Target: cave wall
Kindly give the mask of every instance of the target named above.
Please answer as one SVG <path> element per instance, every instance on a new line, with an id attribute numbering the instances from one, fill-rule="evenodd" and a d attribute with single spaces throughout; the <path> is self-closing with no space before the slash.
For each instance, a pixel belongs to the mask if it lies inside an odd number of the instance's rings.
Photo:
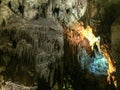
<path id="1" fill-rule="evenodd" d="M 70 26 L 73 22 L 78 21 L 84 14 L 86 10 L 87 6 L 87 0 L 73 0 L 75 1 L 71 0 L 7 0 L 3 1 L 1 0 L 1 7 L 6 6 L 15 14 L 16 14 L 27 19 L 36 19 L 40 17 L 49 18 L 54 18 L 52 19 L 57 20 L 61 23 L 63 23 L 67 26 Z M 3 19 L 8 19 L 8 17 L 4 17 Z M 11 16 L 11 12 L 10 15 L 6 14 L 8 15 L 6 16 Z M 1 21 L 2 23 L 2 18 Z"/>
<path id="2" fill-rule="evenodd" d="M 77 44 L 68 40 L 63 40 L 63 35 L 61 31 L 63 29 L 61 25 L 69 27 L 73 23 L 81 19 L 85 24 L 85 26 L 89 25 L 96 29 L 100 26 L 100 34 L 104 32 L 105 36 L 110 40 L 110 28 L 113 21 L 118 17 L 119 13 L 117 9 L 119 5 L 118 2 L 120 0 L 105 0 L 107 1 L 101 0 L 102 1 L 94 0 L 88 0 L 88 4 L 86 0 L 30 0 L 1 0 L 0 3 L 1 3 L 0 8 L 1 13 L 0 22 L 1 35 L 0 46 L 1 64 L 5 65 L 5 67 L 1 67 L 1 81 L 4 79 L 2 74 L 6 75 L 5 79 L 19 82 L 26 85 L 29 81 L 31 77 L 38 77 L 38 87 L 43 89 L 43 90 L 52 88 L 54 90 L 62 88 L 62 79 L 64 79 L 64 74 L 67 75 L 68 82 L 72 83 L 74 89 L 77 90 L 80 88 L 84 90 L 103 90 L 110 89 L 105 76 L 96 77 L 96 76 L 90 74 L 86 69 L 82 70 L 81 66 L 82 66 L 78 58 L 77 54 L 83 51 L 78 49 L 82 48 Z M 34 65 L 32 63 L 35 59 L 35 66 L 25 66 L 30 60 L 30 65 Z M 21 72 L 27 79 L 24 80 L 19 78 L 20 76 Z M 77 35 L 75 31 L 72 39 L 77 39 Z M 116 43 L 114 39 L 114 33 L 113 31 L 112 43 Z M 37 73 L 31 74 L 33 67 Z M 15 71 L 11 68 L 17 67 Z M 90 47 L 88 43 L 85 45 Z M 88 63 L 85 63 L 85 68 Z M 42 19 L 46 17 L 48 19 Z M 64 56 L 63 54 L 64 50 L 65 51 Z M 13 64 L 14 63 L 14 66 L 10 66 Z M 113 15 L 113 10 L 115 12 Z M 85 83 L 88 82 L 88 85 Z M 117 7 L 113 6 L 117 5 Z M 15 58 L 16 62 L 14 62 Z M 22 64 L 24 64 L 23 66 L 22 68 Z M 36 74 L 37 76 L 33 76 Z M 16 76 L 16 78 L 13 77 Z M 63 48 L 64 45 L 64 49 Z"/>
<path id="3" fill-rule="evenodd" d="M 120 60 L 119 62 L 120 58 L 120 18 L 116 19 L 118 20 L 115 20 L 111 27 L 111 48 L 112 54 L 116 61 L 116 66 L 117 72 L 116 70 L 117 78 L 117 85 L 118 89 L 117 87 L 118 90 L 120 89 Z"/>
<path id="4" fill-rule="evenodd" d="M 55 22 L 51 19 L 46 19 L 42 18 L 38 20 L 34 21 L 35 20 L 25 20 L 20 17 L 15 16 L 17 17 L 13 17 L 8 21 L 8 25 L 1 29 L 0 32 L 0 63 L 1 61 L 0 66 L 1 72 L 0 70 L 1 78 L 1 84 L 0 86 L 2 87 L 5 85 L 4 90 L 10 90 L 6 87 L 9 86 L 9 88 L 13 90 L 15 89 L 20 90 L 18 89 L 22 90 L 26 87 L 25 86 L 21 86 L 19 85 L 23 84 L 27 86 L 38 86 L 38 90 L 40 89 L 47 90 L 50 88 L 54 90 L 57 88 L 61 88 L 63 86 L 59 83 L 61 83 L 63 71 L 63 56 L 64 52 L 63 49 L 63 45 L 64 45 L 62 28 L 59 23 Z M 8 80 L 17 84 L 10 83 L 7 83 Z M 27 90 L 31 89 L 27 88 Z M 4 84 L 2 83 L 6 83 L 7 84 Z M 46 86 L 43 85 L 47 84 L 46 85 Z"/>

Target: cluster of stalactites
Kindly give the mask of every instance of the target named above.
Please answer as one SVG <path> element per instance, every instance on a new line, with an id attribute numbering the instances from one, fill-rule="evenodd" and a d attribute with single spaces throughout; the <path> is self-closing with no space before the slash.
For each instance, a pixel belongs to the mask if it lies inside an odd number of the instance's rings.
<path id="1" fill-rule="evenodd" d="M 86 10 L 87 6 L 87 0 L 3 0 L 2 3 L 3 6 L 1 7 L 6 6 L 10 9 L 10 11 L 5 8 L 4 8 L 5 10 L 3 12 L 9 11 L 10 13 L 5 15 L 1 15 L 1 16 L 5 16 L 7 15 L 7 17 L 11 17 L 13 14 L 13 13 L 23 17 L 27 19 L 36 19 L 40 17 L 51 18 L 53 18 L 56 22 L 57 20 L 61 23 L 63 23 L 68 27 L 74 22 L 78 21 L 84 14 Z M 9 19 L 7 18 L 5 17 L 5 19 Z"/>

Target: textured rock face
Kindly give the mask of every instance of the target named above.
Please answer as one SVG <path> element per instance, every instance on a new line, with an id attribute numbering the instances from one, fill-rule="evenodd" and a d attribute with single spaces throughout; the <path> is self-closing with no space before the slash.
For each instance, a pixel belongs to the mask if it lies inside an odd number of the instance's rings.
<path id="1" fill-rule="evenodd" d="M 52 18 L 61 22 L 62 23 L 66 24 L 66 26 L 68 26 L 72 24 L 74 22 L 78 21 L 84 14 L 86 10 L 87 6 L 87 0 L 4 0 L 6 1 L 2 1 L 2 3 L 7 5 L 13 12 L 20 15 L 21 14 L 24 18 L 31 19 L 40 17 L 40 16 L 48 18 Z"/>
<path id="2" fill-rule="evenodd" d="M 4 26 L 7 24 L 7 20 L 13 15 L 13 12 L 9 9 L 11 8 L 9 8 L 3 4 L 1 5 L 0 6 L 0 27 L 1 25 Z"/>
<path id="3" fill-rule="evenodd" d="M 3 90 L 36 90 L 37 88 L 37 86 L 32 87 L 28 87 L 23 85 L 16 84 L 11 82 L 5 82 L 7 83 L 0 88 Z"/>
<path id="4" fill-rule="evenodd" d="M 15 82 L 21 83 L 25 85 L 35 85 L 36 81 L 36 77 L 39 77 L 38 86 L 39 89 L 46 90 L 50 89 L 50 88 L 54 90 L 59 89 L 61 90 L 62 85 L 61 80 L 63 80 L 63 74 L 62 76 L 64 65 L 63 58 L 63 45 L 64 45 L 62 32 L 62 28 L 59 24 L 54 22 L 55 21 L 59 21 L 60 23 L 64 23 L 64 25 L 68 26 L 72 23 L 78 20 L 85 12 L 87 4 L 87 1 L 81 0 L 64 0 L 66 1 L 58 0 L 6 0 L 2 0 L 0 6 L 3 8 L 0 8 L 1 15 L 0 22 L 1 28 L 0 32 L 0 36 L 2 39 L 0 41 L 0 48 L 1 68 L 1 75 L 2 80 L 9 80 Z M 44 18 L 48 18 L 50 19 L 42 19 Z M 43 86 L 46 84 L 47 82 L 47 86 Z M 17 87 L 13 88 L 17 90 Z M 13 70 L 14 66 L 16 68 Z M 22 79 L 19 77 L 23 77 Z M 33 78 L 32 80 L 30 79 Z"/>
<path id="5" fill-rule="evenodd" d="M 116 61 L 116 67 L 117 73 L 116 71 L 117 76 L 116 80 L 117 78 L 117 84 L 118 90 L 120 89 L 120 70 L 119 72 L 120 68 L 119 66 L 120 64 L 120 60 L 119 62 L 120 58 L 120 42 L 119 44 L 120 40 L 120 35 L 119 37 L 120 33 L 120 18 L 118 18 L 113 24 L 111 28 L 111 46 L 112 54 Z"/>
<path id="6" fill-rule="evenodd" d="M 109 0 L 104 1 L 104 0 L 99 1 L 97 0 L 89 0 L 88 7 L 87 7 L 87 0 L 0 0 L 0 16 L 1 14 L 0 21 L 0 59 L 0 81 L 4 83 L 4 80 L 9 80 L 20 84 L 29 85 L 36 85 L 36 81 L 38 80 L 38 90 L 62 90 L 62 85 L 64 90 L 68 90 L 72 87 L 75 90 L 106 90 L 110 89 L 108 84 L 106 79 L 108 66 L 104 57 L 95 53 L 96 54 L 94 57 L 94 51 L 91 51 L 90 43 L 88 38 L 84 37 L 83 39 L 75 29 L 66 30 L 64 34 L 64 42 L 63 39 L 62 29 L 61 25 L 71 28 L 71 25 L 78 21 L 84 14 L 87 8 L 87 12 L 83 18 L 88 19 L 86 26 L 87 25 L 91 25 L 91 26 L 96 24 L 95 29 L 100 22 L 97 20 L 103 20 L 102 14 L 103 15 L 105 14 L 105 10 L 104 6 L 107 5 Z M 11 83 L 8 83 L 11 89 L 24 89 L 23 86 Z M 95 77 L 94 73 L 100 74 Z M 109 23 L 107 22 L 104 26 L 105 26 Z M 64 45 L 64 50 L 63 48 Z"/>
<path id="7" fill-rule="evenodd" d="M 1 70 L 1 72 L 0 72 L 6 79 L 6 80 L 10 79 L 11 81 L 21 83 L 25 85 L 35 85 L 36 81 L 36 76 L 37 74 L 39 78 L 45 80 L 45 83 L 49 83 L 48 86 L 52 88 L 56 83 L 61 83 L 57 81 L 59 80 L 53 78 L 62 78 L 58 76 L 61 76 L 63 70 L 61 69 L 63 68 L 62 59 L 64 53 L 63 48 L 64 43 L 63 40 L 62 27 L 57 23 L 50 19 L 40 19 L 36 21 L 27 21 L 19 17 L 14 17 L 9 20 L 8 24 L 4 29 L 0 31 L 0 61 L 2 62 L 0 66 L 2 67 L 3 65 L 5 68 L 5 70 Z M 38 74 L 34 73 L 37 72 Z M 31 79 L 32 77 L 32 81 Z"/>
<path id="8" fill-rule="evenodd" d="M 108 74 L 107 72 L 108 68 L 108 63 L 105 56 L 101 54 L 98 52 L 97 47 L 93 47 L 94 50 L 91 50 L 91 48 L 89 40 L 84 37 L 86 36 L 82 36 L 82 33 L 79 33 L 83 31 L 82 30 L 86 31 L 80 23 L 79 28 L 75 25 L 76 28 L 66 30 L 67 35 L 65 37 L 65 60 L 66 72 L 69 76 L 70 80 L 71 78 L 71 83 L 73 87 L 75 90 L 79 90 L 81 88 L 83 90 L 104 90 L 109 89 L 106 79 Z M 104 83 L 104 84 L 102 83 L 103 81 Z M 86 30 L 88 31 L 87 28 Z M 76 29 L 77 27 L 77 31 Z M 86 83 L 87 81 L 87 85 Z M 98 83 L 95 83 L 96 82 Z"/>

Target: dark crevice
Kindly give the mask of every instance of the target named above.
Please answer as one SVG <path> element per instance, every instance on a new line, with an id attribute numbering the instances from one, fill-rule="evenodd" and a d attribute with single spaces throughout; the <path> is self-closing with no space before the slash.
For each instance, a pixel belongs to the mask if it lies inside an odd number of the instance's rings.
<path id="1" fill-rule="evenodd" d="M 0 0 L 0 4 L 3 2 Z"/>
<path id="2" fill-rule="evenodd" d="M 22 15 L 23 18 L 24 15 L 24 7 L 25 9 L 24 5 L 19 5 L 18 9 Z"/>

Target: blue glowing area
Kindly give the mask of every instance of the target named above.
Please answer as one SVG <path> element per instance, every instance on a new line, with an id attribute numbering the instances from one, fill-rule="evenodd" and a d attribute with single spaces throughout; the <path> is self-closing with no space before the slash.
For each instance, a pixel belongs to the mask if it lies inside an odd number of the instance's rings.
<path id="1" fill-rule="evenodd" d="M 101 54 L 95 53 L 95 57 L 93 58 L 93 62 L 91 62 L 89 66 L 89 70 L 90 72 L 95 74 L 96 75 L 107 75 L 108 65 L 106 58 Z"/>
<path id="2" fill-rule="evenodd" d="M 81 70 L 82 69 L 83 70 L 87 70 L 91 73 L 92 73 L 96 75 L 108 75 L 107 71 L 108 69 L 108 64 L 107 59 L 103 56 L 105 55 L 103 55 L 98 51 L 94 49 L 95 56 L 94 57 L 90 57 L 87 53 L 85 49 L 81 48 L 79 48 L 79 50 L 78 55 L 77 55 Z"/>

